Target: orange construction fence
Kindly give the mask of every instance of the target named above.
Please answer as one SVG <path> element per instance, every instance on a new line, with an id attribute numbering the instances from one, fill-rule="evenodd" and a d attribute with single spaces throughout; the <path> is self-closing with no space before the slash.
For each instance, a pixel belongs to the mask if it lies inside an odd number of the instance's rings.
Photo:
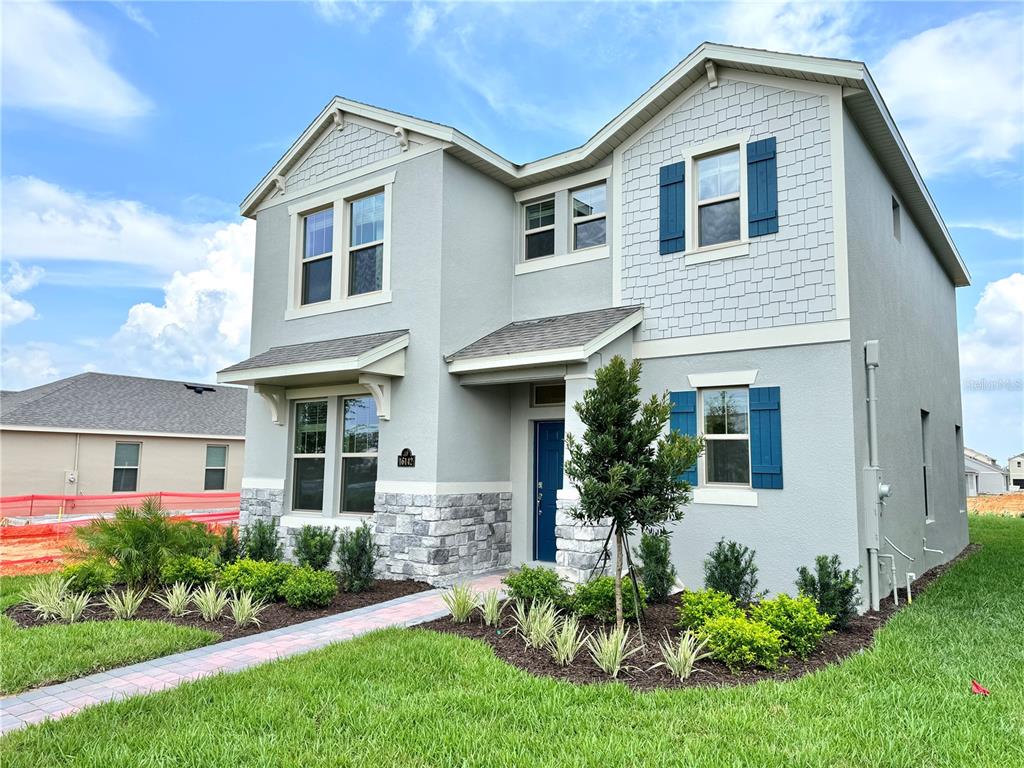
<path id="1" fill-rule="evenodd" d="M 116 507 L 124 505 L 135 506 L 150 497 L 158 498 L 164 511 L 172 512 L 238 509 L 240 494 L 227 492 L 182 493 L 170 492 L 153 492 L 149 493 L 126 493 L 80 496 L 42 495 L 38 494 L 0 497 L 0 518 L 29 518 L 51 516 L 62 517 L 72 515 L 95 515 L 113 512 Z"/>

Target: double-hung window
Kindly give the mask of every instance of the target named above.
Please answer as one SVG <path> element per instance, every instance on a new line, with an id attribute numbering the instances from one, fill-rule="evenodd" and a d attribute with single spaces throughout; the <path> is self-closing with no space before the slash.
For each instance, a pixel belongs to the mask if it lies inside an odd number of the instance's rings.
<path id="1" fill-rule="evenodd" d="M 226 460 L 228 447 L 224 445 L 207 445 L 205 467 L 204 490 L 224 490 L 226 483 Z"/>
<path id="2" fill-rule="evenodd" d="M 113 492 L 136 492 L 138 488 L 139 463 L 141 443 L 116 442 L 115 451 L 112 488 Z"/>
<path id="3" fill-rule="evenodd" d="M 321 512 L 323 508 L 328 403 L 326 399 L 295 402 L 292 487 L 292 509 L 299 511 L 312 511 Z"/>
<path id="4" fill-rule="evenodd" d="M 751 481 L 750 464 L 750 447 L 749 390 L 745 387 L 701 390 L 701 402 L 702 433 L 705 439 L 705 449 L 704 466 L 706 483 L 749 486 Z"/>
<path id="5" fill-rule="evenodd" d="M 369 396 L 343 398 L 342 403 L 341 490 L 340 509 L 344 512 L 369 514 L 373 512 L 377 472 L 377 463 L 379 424 L 375 401 Z"/>
<path id="6" fill-rule="evenodd" d="M 301 289 L 301 301 L 303 305 L 312 304 L 330 300 L 332 279 L 333 231 L 334 207 L 306 214 L 303 218 L 303 243 Z"/>
<path id="7" fill-rule="evenodd" d="M 382 191 L 349 202 L 350 233 L 348 255 L 347 295 L 352 296 L 382 291 L 383 285 L 383 272 L 385 196 Z"/>
<path id="8" fill-rule="evenodd" d="M 606 244 L 606 216 L 607 212 L 606 195 L 606 183 L 602 183 L 576 190 L 572 194 L 573 238 L 573 250 L 579 250 Z"/>
<path id="9" fill-rule="evenodd" d="M 525 249 L 524 255 L 526 260 L 540 258 L 553 255 L 555 251 L 555 202 L 554 197 L 530 203 L 524 205 Z"/>
<path id="10" fill-rule="evenodd" d="M 712 246 L 741 240 L 740 153 L 738 147 L 695 159 L 694 163 L 696 171 L 698 247 Z"/>

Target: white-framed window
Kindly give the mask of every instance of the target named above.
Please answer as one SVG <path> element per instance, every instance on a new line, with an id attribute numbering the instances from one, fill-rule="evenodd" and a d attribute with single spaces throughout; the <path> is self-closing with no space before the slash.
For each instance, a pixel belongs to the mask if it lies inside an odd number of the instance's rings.
<path id="1" fill-rule="evenodd" d="M 204 490 L 224 490 L 226 486 L 226 474 L 228 445 L 206 445 L 206 452 L 204 482 Z"/>
<path id="2" fill-rule="evenodd" d="M 572 222 L 572 234 L 573 250 L 580 250 L 605 245 L 607 234 L 607 185 L 604 181 L 571 192 Z"/>
<path id="3" fill-rule="evenodd" d="M 135 442 L 116 442 L 115 449 L 112 488 L 112 492 L 136 492 L 138 488 L 138 479 L 140 463 L 141 443 Z"/>
<path id="4" fill-rule="evenodd" d="M 383 291 L 383 279 L 385 232 L 385 195 L 383 191 L 377 191 L 348 202 L 349 238 L 347 249 L 346 297 Z"/>
<path id="5" fill-rule="evenodd" d="M 751 480 L 749 398 L 749 387 L 700 389 L 700 431 L 705 439 L 705 451 L 703 461 L 703 484 L 745 487 L 750 487 Z"/>
<path id="6" fill-rule="evenodd" d="M 327 442 L 328 399 L 306 400 L 294 403 L 292 467 L 292 509 L 297 511 L 323 512 L 323 505 Z"/>
<path id="7" fill-rule="evenodd" d="M 306 305 L 329 301 L 331 297 L 332 285 L 332 267 L 334 244 L 333 226 L 334 222 L 334 207 L 328 208 L 306 214 L 302 218 L 303 241 L 302 246 L 301 281 L 301 293 L 300 304 Z"/>
<path id="8" fill-rule="evenodd" d="M 551 197 L 541 200 L 523 204 L 524 237 L 524 260 L 530 260 L 555 255 L 555 198 Z"/>
<path id="9" fill-rule="evenodd" d="M 531 390 L 531 406 L 535 407 L 556 406 L 565 404 L 565 400 L 566 390 L 564 382 L 553 382 L 551 383 L 537 383 L 532 385 Z"/>
<path id="10" fill-rule="evenodd" d="M 377 470 L 379 435 L 379 421 L 375 402 L 372 396 L 362 396 L 341 398 L 342 414 L 341 425 L 342 431 L 340 455 L 340 510 L 344 513 L 373 514 Z"/>
<path id="11" fill-rule="evenodd" d="M 741 164 L 740 150 L 738 146 L 695 158 L 693 164 L 695 172 L 697 248 L 721 245 L 740 241 L 742 236 L 741 222 L 743 217 L 741 198 Z"/>

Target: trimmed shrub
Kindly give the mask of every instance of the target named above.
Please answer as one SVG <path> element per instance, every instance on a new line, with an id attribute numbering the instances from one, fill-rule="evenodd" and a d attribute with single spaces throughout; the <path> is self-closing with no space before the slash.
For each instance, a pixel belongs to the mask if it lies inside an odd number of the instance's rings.
<path id="1" fill-rule="evenodd" d="M 224 567 L 216 582 L 221 589 L 238 593 L 246 589 L 257 599 L 264 600 L 277 600 L 281 598 L 281 587 L 295 569 L 293 565 L 286 563 L 260 561 L 244 558 Z"/>
<path id="2" fill-rule="evenodd" d="M 307 566 L 315 570 L 327 570 L 336 542 L 336 530 L 313 525 L 303 525 L 296 537 L 295 546 L 295 556 L 300 566 Z"/>
<path id="3" fill-rule="evenodd" d="M 698 591 L 687 591 L 682 594 L 679 610 L 679 626 L 697 632 L 708 620 L 722 616 L 733 617 L 740 617 L 745 616 L 731 595 L 712 589 L 706 589 Z"/>
<path id="4" fill-rule="evenodd" d="M 565 606 L 569 601 L 569 594 L 554 569 L 541 566 L 533 567 L 525 565 L 503 577 L 503 582 L 508 589 L 508 596 L 512 599 L 532 601 L 547 600 L 556 606 Z"/>
<path id="5" fill-rule="evenodd" d="M 339 567 L 338 576 L 342 591 L 356 593 L 364 591 L 372 587 L 375 581 L 374 572 L 380 549 L 373 541 L 373 535 L 368 524 L 364 523 L 351 531 L 340 530 L 337 543 L 337 560 Z"/>
<path id="6" fill-rule="evenodd" d="M 115 571 L 108 563 L 98 560 L 89 560 L 87 561 L 66 565 L 62 570 L 61 574 L 64 579 L 69 581 L 69 590 L 77 592 L 82 592 L 94 595 L 102 593 L 114 583 Z"/>
<path id="7" fill-rule="evenodd" d="M 321 607 L 327 606 L 338 591 L 338 585 L 334 574 L 306 567 L 294 569 L 284 582 L 280 589 L 280 594 L 286 601 L 288 605 L 294 608 Z"/>
<path id="8" fill-rule="evenodd" d="M 842 570 L 839 555 L 818 555 L 815 561 L 815 571 L 813 575 L 808 568 L 801 566 L 798 570 L 798 577 L 795 583 L 800 594 L 808 596 L 814 600 L 820 612 L 832 616 L 832 627 L 841 629 L 847 626 L 851 618 L 856 614 L 859 601 L 859 586 L 861 582 L 858 570 Z"/>
<path id="9" fill-rule="evenodd" d="M 754 562 L 755 551 L 734 541 L 727 541 L 723 539 L 718 542 L 704 562 L 705 580 L 705 587 L 727 593 L 741 604 L 750 604 L 756 599 L 757 573 L 758 569 Z"/>
<path id="10" fill-rule="evenodd" d="M 178 582 L 184 582 L 196 586 L 208 583 L 216 577 L 217 567 L 210 559 L 191 556 L 179 556 L 166 559 L 161 567 L 160 574 L 160 583 L 164 585 L 171 585 Z"/>
<path id="11" fill-rule="evenodd" d="M 724 663 L 734 672 L 747 667 L 759 666 L 769 670 L 775 669 L 782 654 L 782 640 L 779 632 L 766 624 L 750 620 L 743 616 L 719 616 L 708 620 L 698 632 L 698 637 L 706 642 L 712 657 Z"/>
<path id="12" fill-rule="evenodd" d="M 675 583 L 676 569 L 671 562 L 670 537 L 667 531 L 662 531 L 658 533 L 642 534 L 640 544 L 635 553 L 642 562 L 641 569 L 642 581 L 652 601 L 659 602 L 667 599 Z"/>
<path id="13" fill-rule="evenodd" d="M 806 596 L 793 598 L 783 593 L 773 599 L 760 602 L 752 607 L 750 616 L 752 620 L 761 622 L 780 632 L 783 646 L 783 653 L 805 658 L 815 649 L 831 624 L 832 617 L 819 612 L 813 599 Z"/>
<path id="14" fill-rule="evenodd" d="M 605 622 L 611 622 L 616 620 L 614 581 L 613 576 L 601 576 L 577 586 L 572 599 L 572 610 L 580 616 L 591 616 Z M 627 619 L 637 618 L 638 612 L 632 582 L 626 577 L 622 584 L 623 616 Z M 647 590 L 642 583 L 638 584 L 640 597 L 639 612 L 646 608 Z"/>
<path id="15" fill-rule="evenodd" d="M 246 559 L 268 562 L 281 561 L 283 549 L 278 537 L 277 527 L 278 523 L 277 517 L 269 520 L 254 520 L 245 527 L 241 540 L 241 548 Z"/>
<path id="16" fill-rule="evenodd" d="M 243 555 L 242 546 L 238 535 L 237 526 L 232 524 L 224 527 L 220 535 L 218 545 L 217 560 L 222 565 L 230 564 L 238 560 Z"/>

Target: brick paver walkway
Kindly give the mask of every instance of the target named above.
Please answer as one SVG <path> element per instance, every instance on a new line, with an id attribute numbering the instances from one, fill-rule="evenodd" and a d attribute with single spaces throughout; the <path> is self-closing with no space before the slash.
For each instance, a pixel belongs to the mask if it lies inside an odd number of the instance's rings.
<path id="1" fill-rule="evenodd" d="M 175 687 L 181 683 L 225 672 L 234 672 L 277 659 L 305 652 L 389 626 L 411 626 L 446 615 L 447 611 L 441 599 L 442 591 L 434 589 L 343 613 L 139 663 L 6 697 L 0 698 L 0 733 L 6 733 L 46 719 L 58 719 L 95 704 Z M 494 588 L 501 589 L 501 573 L 491 573 L 470 580 L 475 590 L 482 592 Z"/>

